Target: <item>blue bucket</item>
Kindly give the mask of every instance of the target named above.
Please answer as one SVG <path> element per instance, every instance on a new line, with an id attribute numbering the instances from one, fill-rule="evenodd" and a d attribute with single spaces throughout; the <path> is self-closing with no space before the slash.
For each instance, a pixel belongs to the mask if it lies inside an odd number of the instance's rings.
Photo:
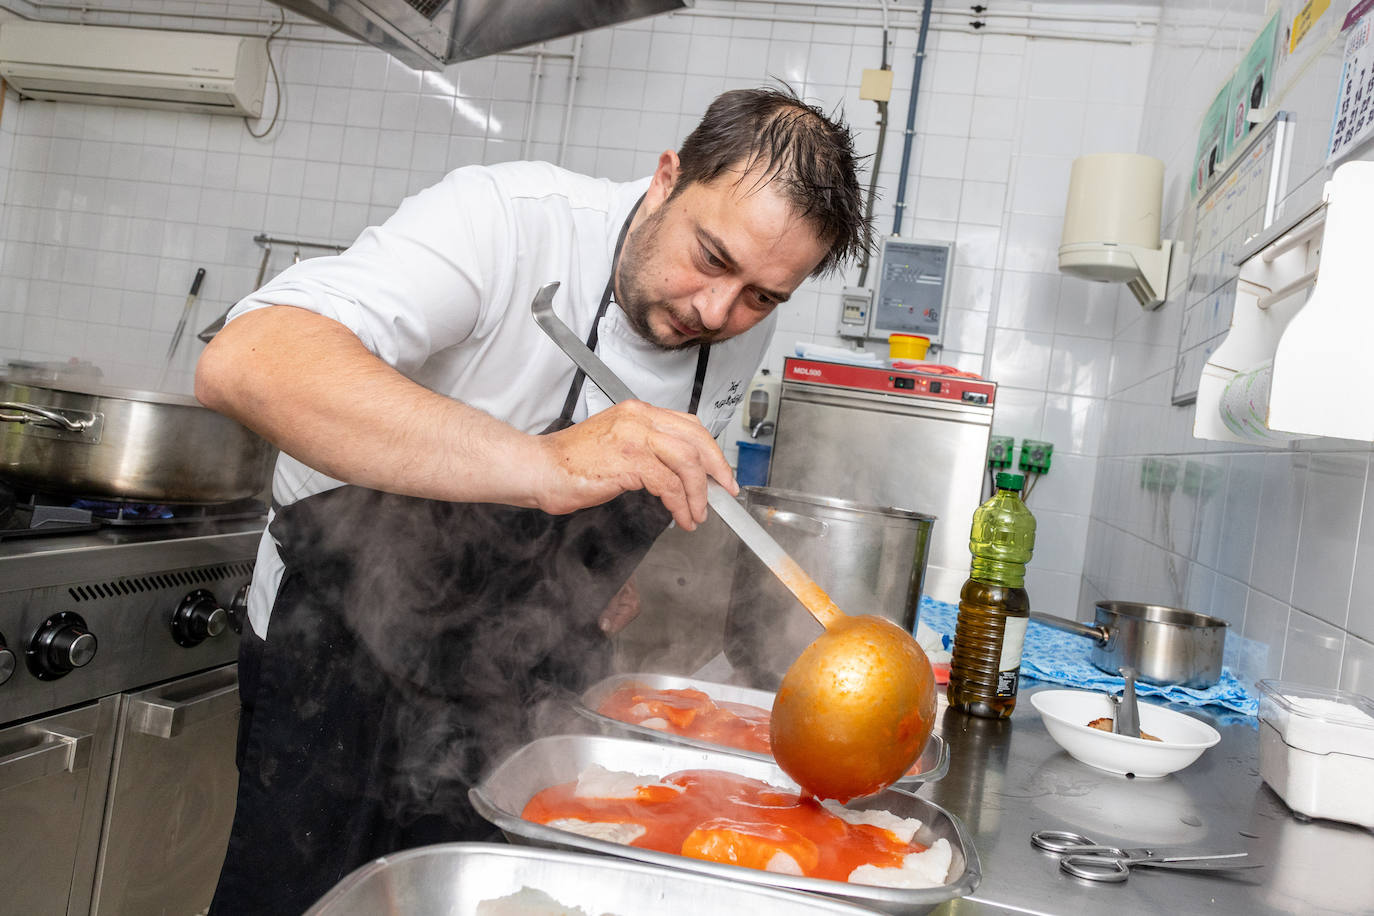
<path id="1" fill-rule="evenodd" d="M 766 486 L 772 446 L 737 440 L 738 452 L 736 479 L 740 486 Z"/>

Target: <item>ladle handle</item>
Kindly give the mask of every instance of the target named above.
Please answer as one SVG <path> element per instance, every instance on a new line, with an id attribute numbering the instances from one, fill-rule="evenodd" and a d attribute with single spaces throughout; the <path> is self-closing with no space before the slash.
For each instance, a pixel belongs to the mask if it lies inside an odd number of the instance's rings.
<path id="1" fill-rule="evenodd" d="M 1119 733 L 1135 738 L 1140 738 L 1140 729 L 1138 707 L 1135 686 L 1136 673 L 1134 667 L 1124 666 L 1118 670 L 1124 680 L 1124 684 L 1122 700 L 1118 714 Z"/>
<path id="2" fill-rule="evenodd" d="M 722 520 L 822 625 L 828 629 L 844 615 L 827 594 L 786 552 L 743 506 L 718 483 L 708 478 L 708 502 Z"/>
<path id="3" fill-rule="evenodd" d="M 844 616 L 831 599 L 726 489 L 708 476 L 708 502 L 720 518 L 741 540 L 778 578 L 822 625 L 828 628 Z M 614 403 L 635 399 L 635 395 L 595 353 L 555 315 L 552 309 L 553 297 L 560 284 L 553 281 L 539 289 L 532 303 L 532 314 L 541 328 L 603 392 Z"/>

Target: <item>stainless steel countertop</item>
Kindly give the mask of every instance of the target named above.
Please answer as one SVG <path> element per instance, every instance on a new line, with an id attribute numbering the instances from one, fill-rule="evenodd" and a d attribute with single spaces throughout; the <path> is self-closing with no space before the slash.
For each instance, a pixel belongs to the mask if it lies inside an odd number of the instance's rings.
<path id="1" fill-rule="evenodd" d="M 1160 779 L 1128 779 L 1094 769 L 1073 759 L 1050 738 L 1028 698 L 1033 692 L 1056 687 L 1025 681 L 1012 718 L 1002 721 L 976 719 L 947 709 L 942 693 L 937 731 L 949 745 L 952 765 L 944 778 L 921 788 L 918 793 L 962 818 L 982 859 L 983 880 L 972 895 L 938 907 L 938 914 L 1162 914 L 1374 913 L 1374 832 L 1336 822 L 1298 820 L 1259 776 L 1257 720 L 1211 708 L 1172 707 L 1209 722 L 1221 733 L 1221 742 L 1184 770 Z M 1263 868 L 1224 873 L 1189 873 L 1159 869 L 1136 869 L 1124 884 L 1088 882 L 1060 872 L 1056 857 L 1031 847 L 1029 835 L 1039 829 L 1068 829 L 1108 844 L 1186 846 L 1211 852 L 1248 852 Z"/>

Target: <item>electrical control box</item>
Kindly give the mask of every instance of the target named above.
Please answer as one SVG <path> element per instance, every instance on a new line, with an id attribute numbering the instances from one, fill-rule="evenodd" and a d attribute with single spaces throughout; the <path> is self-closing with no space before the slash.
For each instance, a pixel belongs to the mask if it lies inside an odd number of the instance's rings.
<path id="1" fill-rule="evenodd" d="M 872 291 L 861 287 L 844 287 L 841 294 L 841 307 L 838 333 L 841 337 L 862 339 L 867 338 L 872 304 Z"/>
<path id="2" fill-rule="evenodd" d="M 890 101 L 893 83 L 893 72 L 889 69 L 864 69 L 862 73 L 859 94 L 860 99 L 884 102 Z"/>
<path id="3" fill-rule="evenodd" d="M 954 258 L 954 243 L 917 240 L 893 236 L 882 240 L 881 261 L 873 304 L 870 313 L 868 337 L 883 340 L 893 333 L 920 335 L 929 338 L 932 344 L 939 344 L 942 338 Z"/>

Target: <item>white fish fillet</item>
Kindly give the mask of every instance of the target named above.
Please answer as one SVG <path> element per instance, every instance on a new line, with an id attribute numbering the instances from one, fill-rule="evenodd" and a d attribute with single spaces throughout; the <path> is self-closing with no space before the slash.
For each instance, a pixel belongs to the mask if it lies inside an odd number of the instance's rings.
<path id="1" fill-rule="evenodd" d="M 903 844 L 909 844 L 922 825 L 918 819 L 901 817 L 884 810 L 851 810 L 832 800 L 823 800 L 821 803 L 829 812 L 851 824 L 861 824 L 874 826 L 889 831 Z"/>
<path id="2" fill-rule="evenodd" d="M 847 880 L 851 883 L 906 889 L 913 889 L 942 886 L 946 883 L 952 860 L 952 850 L 947 840 L 940 838 L 925 851 L 906 855 L 901 866 L 886 868 L 870 865 L 862 865 L 853 870 Z"/>
<path id="3" fill-rule="evenodd" d="M 680 793 L 685 791 L 684 787 L 659 781 L 652 777 L 628 772 L 611 771 L 597 764 L 593 764 L 582 771 L 573 794 L 577 798 L 588 798 L 634 800 L 639 796 L 637 789 L 641 787 L 668 787 Z"/>
<path id="4" fill-rule="evenodd" d="M 528 887 L 522 887 L 519 891 L 499 898 L 480 901 L 476 907 L 476 916 L 590 916 L 584 909 L 565 905 L 543 891 Z"/>
<path id="5" fill-rule="evenodd" d="M 574 833 L 586 837 L 603 841 L 627 845 L 645 834 L 648 830 L 642 825 L 630 822 L 599 822 L 573 818 L 563 818 L 549 821 L 548 826 Z"/>
<path id="6" fill-rule="evenodd" d="M 794 876 L 803 876 L 804 872 L 796 859 L 786 852 L 778 850 L 765 866 L 765 871 Z"/>

